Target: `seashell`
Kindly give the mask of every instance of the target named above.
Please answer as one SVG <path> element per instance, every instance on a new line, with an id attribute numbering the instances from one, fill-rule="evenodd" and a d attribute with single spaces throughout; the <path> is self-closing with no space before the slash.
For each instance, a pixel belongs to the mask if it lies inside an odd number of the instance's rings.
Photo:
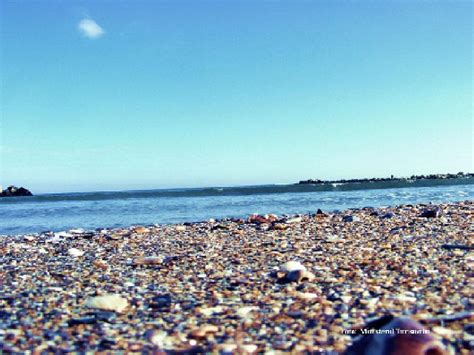
<path id="1" fill-rule="evenodd" d="M 340 299 L 345 303 L 343 304 L 347 304 L 352 300 L 352 296 L 341 296 Z"/>
<path id="2" fill-rule="evenodd" d="M 289 224 L 293 224 L 302 222 L 302 217 L 293 217 L 288 219 L 287 220 L 286 218 L 285 223 Z"/>
<path id="3" fill-rule="evenodd" d="M 326 241 L 330 242 L 334 242 L 339 240 L 340 239 L 339 236 L 335 235 L 329 235 L 326 237 Z"/>
<path id="4" fill-rule="evenodd" d="M 85 252 L 76 248 L 71 248 L 67 250 L 68 255 L 75 257 L 80 257 L 84 255 L 85 253 Z"/>
<path id="5" fill-rule="evenodd" d="M 287 273 L 300 270 L 306 270 L 306 267 L 299 262 L 297 261 L 288 261 L 280 267 L 280 271 L 283 272 Z"/>
<path id="6" fill-rule="evenodd" d="M 253 344 L 247 344 L 245 345 L 240 345 L 240 349 L 247 353 L 255 353 L 257 351 L 258 347 L 257 345 Z"/>
<path id="7" fill-rule="evenodd" d="M 210 316 L 212 315 L 221 313 L 225 310 L 224 307 L 220 306 L 215 306 L 217 307 L 200 308 L 198 312 L 206 316 Z"/>
<path id="8" fill-rule="evenodd" d="M 395 296 L 394 295 L 394 300 L 395 299 L 401 302 L 410 302 L 412 303 L 417 301 L 416 297 L 410 296 L 404 294 L 400 294 Z"/>
<path id="9" fill-rule="evenodd" d="M 167 333 L 164 331 L 152 329 L 151 330 L 147 330 L 145 333 L 145 339 L 149 342 L 161 348 L 165 347 L 166 341 L 168 337 Z"/>
<path id="10" fill-rule="evenodd" d="M 236 312 L 238 316 L 242 318 L 246 318 L 250 316 L 250 313 L 256 310 L 258 310 L 258 307 L 252 306 L 248 306 L 244 307 L 240 307 Z"/>
<path id="11" fill-rule="evenodd" d="M 302 300 L 309 301 L 314 300 L 318 298 L 318 295 L 314 293 L 306 293 L 300 292 L 296 294 L 296 297 Z"/>
<path id="12" fill-rule="evenodd" d="M 121 313 L 128 307 L 128 301 L 124 298 L 118 295 L 110 294 L 111 295 L 106 295 L 94 297 L 90 298 L 86 303 L 86 307 L 100 309 L 108 311 L 113 311 Z"/>

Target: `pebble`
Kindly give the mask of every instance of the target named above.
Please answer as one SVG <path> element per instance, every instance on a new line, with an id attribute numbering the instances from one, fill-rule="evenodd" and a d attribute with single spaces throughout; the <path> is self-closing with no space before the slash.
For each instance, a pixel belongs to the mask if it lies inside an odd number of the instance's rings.
<path id="1" fill-rule="evenodd" d="M 345 215 L 347 216 L 343 216 L 343 221 L 346 222 L 359 222 L 362 220 L 359 217 L 351 215 Z"/>
<path id="2" fill-rule="evenodd" d="M 208 334 L 210 334 L 215 333 L 219 331 L 219 328 L 217 326 L 208 324 L 203 326 L 202 326 L 198 329 L 195 330 L 191 332 L 191 337 L 198 339 L 206 338 Z"/>
<path id="3" fill-rule="evenodd" d="M 136 233 L 141 234 L 145 234 L 150 232 L 151 231 L 147 228 L 142 226 L 138 226 L 134 228 L 133 227 L 133 231 Z"/>
<path id="4" fill-rule="evenodd" d="M 104 310 L 109 311 L 113 311 L 121 313 L 128 307 L 128 301 L 124 298 L 118 295 L 110 294 L 111 295 L 106 295 L 94 297 L 89 299 L 86 303 L 86 307 L 95 308 Z"/>
<path id="5" fill-rule="evenodd" d="M 423 211 L 420 215 L 420 217 L 429 218 L 437 218 L 441 216 L 442 214 L 442 210 L 438 208 L 436 209 L 427 209 Z"/>
<path id="6" fill-rule="evenodd" d="M 248 318 L 251 314 L 251 312 L 258 310 L 258 307 L 252 306 L 248 306 L 246 307 L 240 307 L 236 312 L 239 317 L 244 318 Z"/>
<path id="7" fill-rule="evenodd" d="M 164 259 L 163 257 L 159 256 L 151 256 L 147 257 L 142 257 L 136 258 L 133 262 L 134 265 L 159 265 L 163 263 Z"/>
<path id="8" fill-rule="evenodd" d="M 294 217 L 292 218 L 287 219 L 286 218 L 285 223 L 289 224 L 293 224 L 302 222 L 302 218 L 300 217 Z"/>
<path id="9" fill-rule="evenodd" d="M 76 248 L 71 248 L 69 249 L 68 250 L 68 254 L 71 256 L 75 257 L 79 257 L 83 256 L 85 252 Z"/>

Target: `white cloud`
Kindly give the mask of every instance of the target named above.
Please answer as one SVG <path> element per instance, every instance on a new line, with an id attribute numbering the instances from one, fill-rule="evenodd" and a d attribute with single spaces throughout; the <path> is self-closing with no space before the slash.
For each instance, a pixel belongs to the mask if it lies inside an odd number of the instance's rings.
<path id="1" fill-rule="evenodd" d="M 91 19 L 84 19 L 79 22 L 78 27 L 79 31 L 86 37 L 94 39 L 101 37 L 105 32 L 96 22 Z"/>

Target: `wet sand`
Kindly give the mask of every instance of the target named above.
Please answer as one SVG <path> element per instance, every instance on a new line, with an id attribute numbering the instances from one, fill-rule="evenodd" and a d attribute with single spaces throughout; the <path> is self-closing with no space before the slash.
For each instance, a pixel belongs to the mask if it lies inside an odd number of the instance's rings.
<path id="1" fill-rule="evenodd" d="M 253 353 L 269 351 L 298 353 L 305 352 L 342 353 L 353 341 L 354 337 L 346 333 L 388 313 L 417 320 L 452 353 L 469 354 L 474 344 L 474 290 L 472 282 L 474 259 L 474 200 L 454 204 L 403 206 L 389 208 L 349 210 L 341 212 L 288 217 L 260 216 L 244 220 L 225 220 L 183 225 L 139 226 L 91 231 L 73 230 L 69 232 L 0 237 L 0 351 L 4 353 L 32 351 L 42 352 L 87 351 L 124 352 Z M 289 275 L 281 266 L 290 261 L 297 273 Z M 108 298 L 93 298 L 102 295 L 116 295 Z"/>

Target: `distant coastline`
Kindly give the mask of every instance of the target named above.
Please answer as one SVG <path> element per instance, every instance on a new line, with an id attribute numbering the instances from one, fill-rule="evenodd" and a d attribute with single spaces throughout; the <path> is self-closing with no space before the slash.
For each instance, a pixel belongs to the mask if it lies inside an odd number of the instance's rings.
<path id="1" fill-rule="evenodd" d="M 426 180 L 440 180 L 455 179 L 470 178 L 474 178 L 474 173 L 466 173 L 460 172 L 456 174 L 440 174 L 418 175 L 413 175 L 409 177 L 396 177 L 392 176 L 387 178 L 372 178 L 352 179 L 330 180 L 311 179 L 298 181 L 297 185 L 303 185 L 308 184 L 312 185 L 331 184 L 347 184 L 360 183 L 383 182 L 410 182 Z"/>

